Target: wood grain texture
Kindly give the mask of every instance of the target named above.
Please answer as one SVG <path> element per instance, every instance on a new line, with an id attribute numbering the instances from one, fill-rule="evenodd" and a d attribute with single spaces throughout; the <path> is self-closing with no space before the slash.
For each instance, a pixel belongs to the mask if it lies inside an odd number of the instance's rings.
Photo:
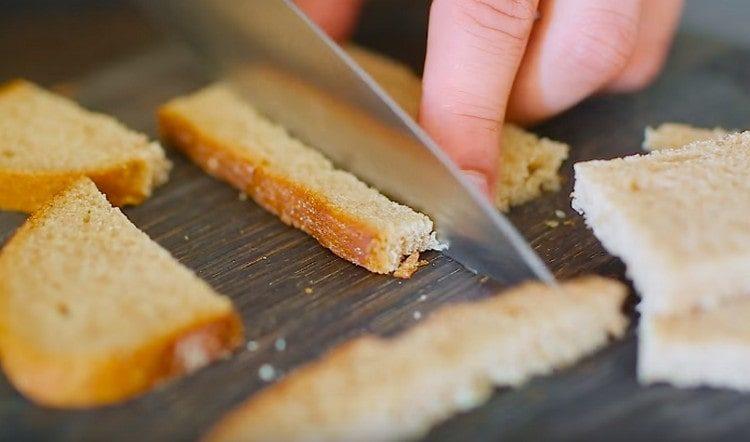
<path id="1" fill-rule="evenodd" d="M 133 222 L 219 291 L 233 298 L 241 313 L 249 338 L 258 343 L 257 351 L 245 351 L 186 378 L 170 383 L 143 397 L 121 405 L 94 411 L 52 411 L 30 405 L 0 375 L 0 440 L 195 440 L 222 414 L 264 385 L 257 372 L 267 362 L 283 374 L 337 344 L 366 331 L 387 335 L 413 324 L 415 310 L 427 314 L 440 304 L 488 295 L 496 287 L 435 252 L 426 256 L 430 263 L 407 281 L 376 275 L 334 256 L 302 232 L 290 228 L 249 201 L 240 201 L 236 190 L 207 176 L 177 153 L 169 153 L 175 165 L 171 180 L 142 206 L 125 210 Z M 537 129 L 542 134 L 572 144 L 571 160 L 564 164 L 564 190 L 512 211 L 510 217 L 560 279 L 591 272 L 624 279 L 622 264 L 606 254 L 578 216 L 569 209 L 572 162 L 638 152 L 644 125 L 679 119 L 704 126 L 750 127 L 746 111 L 750 105 L 750 53 L 724 45 L 682 36 L 666 74 L 653 88 L 637 95 L 594 99 Z M 573 368 L 538 380 L 519 390 L 500 390 L 485 407 L 446 422 L 429 434 L 429 440 L 566 439 L 597 439 L 746 437 L 750 431 L 750 398 L 736 393 L 704 389 L 678 390 L 663 386 L 640 388 L 635 381 L 635 340 L 632 330 L 627 338 Z M 155 52 L 81 81 L 80 100 L 96 109 L 112 113 L 135 128 L 154 134 L 153 110 L 164 100 L 202 85 L 201 74 L 183 53 L 172 51 Z M 0 241 L 4 241 L 24 218 L 18 214 L 0 213 Z M 549 228 L 544 221 L 554 219 L 554 209 L 564 210 L 572 224 Z M 287 349 L 277 352 L 273 343 L 282 337 Z"/>

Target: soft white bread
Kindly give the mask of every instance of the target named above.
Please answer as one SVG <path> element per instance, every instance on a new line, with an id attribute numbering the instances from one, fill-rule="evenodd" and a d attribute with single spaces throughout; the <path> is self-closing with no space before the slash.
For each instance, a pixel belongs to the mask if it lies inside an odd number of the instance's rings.
<path id="1" fill-rule="evenodd" d="M 9 241 L 0 254 L 0 358 L 9 381 L 23 394 L 39 404 L 67 408 L 88 407 L 114 403 L 144 392 L 162 380 L 192 371 L 227 353 L 243 341 L 242 325 L 228 298 L 219 295 L 139 230 L 118 209 L 113 208 L 88 178 L 81 178 L 36 211 Z"/>
<path id="2" fill-rule="evenodd" d="M 501 132 L 501 155 L 498 166 L 499 176 L 494 197 L 495 205 L 502 211 L 507 211 L 512 207 L 526 203 L 538 197 L 545 191 L 557 191 L 560 187 L 560 179 L 558 171 L 563 161 L 567 159 L 569 151 L 569 145 L 545 138 L 541 138 L 513 124 L 505 123 Z M 421 80 L 410 68 L 397 61 L 354 45 L 347 45 L 346 50 L 358 64 L 374 78 L 383 88 L 412 118 L 417 119 L 421 97 Z"/>
<path id="3" fill-rule="evenodd" d="M 553 369 L 567 366 L 605 345 L 609 336 L 622 336 L 628 322 L 620 309 L 627 290 L 621 283 L 597 277 L 588 277 L 562 284 L 562 291 L 539 283 L 527 283 L 500 295 L 474 302 L 447 306 L 429 316 L 426 320 L 391 340 L 368 336 L 341 345 L 319 360 L 297 370 L 277 383 L 258 393 L 222 420 L 206 438 L 210 441 L 306 441 L 399 440 L 417 438 L 439 421 L 476 406 L 486 400 L 495 386 L 518 386 L 534 375 L 549 374 Z"/>
<path id="4" fill-rule="evenodd" d="M 138 204 L 151 195 L 153 188 L 165 182 L 171 166 L 158 143 L 151 142 L 143 135 L 128 129 L 111 117 L 87 111 L 71 101 L 44 90 L 26 81 L 18 80 L 0 86 L 0 190 L 0 209 L 31 211 L 81 176 L 89 176 L 105 193 L 114 205 Z"/>
<path id="5" fill-rule="evenodd" d="M 592 161 L 576 164 L 572 207 L 584 215 L 587 223 L 607 250 L 624 261 L 628 273 L 642 297 L 641 310 L 653 315 L 688 311 L 696 307 L 711 308 L 727 298 L 750 295 L 750 157 L 750 132 L 725 136 L 719 140 L 698 142 L 676 149 L 667 149 L 610 161 Z"/>
<path id="6" fill-rule="evenodd" d="M 170 144 L 182 150 L 207 172 L 231 183 L 285 222 L 305 231 L 338 255 L 377 273 L 390 273 L 396 271 L 405 257 L 438 246 L 433 233 L 433 223 L 427 216 L 390 200 L 349 173 L 335 168 L 322 154 L 293 137 L 284 129 L 264 117 L 227 87 L 220 84 L 211 86 L 191 95 L 174 99 L 159 109 L 159 124 L 161 132 Z"/>
<path id="7" fill-rule="evenodd" d="M 655 128 L 646 127 L 644 134 L 643 149 L 649 151 L 667 148 L 677 148 L 693 142 L 720 138 L 730 133 L 726 130 L 718 127 L 713 129 L 700 128 L 680 123 L 664 123 Z"/>
<path id="8" fill-rule="evenodd" d="M 638 370 L 639 380 L 644 383 L 667 382 L 679 387 L 695 387 L 704 385 L 750 391 L 750 299 L 728 302 L 709 311 L 697 311 L 675 316 L 660 316 L 648 315 L 641 318 L 640 327 Z"/>

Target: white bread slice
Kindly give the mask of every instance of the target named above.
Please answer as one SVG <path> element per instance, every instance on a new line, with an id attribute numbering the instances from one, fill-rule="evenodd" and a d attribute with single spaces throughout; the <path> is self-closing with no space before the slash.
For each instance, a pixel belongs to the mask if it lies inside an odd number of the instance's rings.
<path id="1" fill-rule="evenodd" d="M 576 164 L 573 208 L 584 215 L 587 223 L 607 250 L 624 261 L 628 273 L 642 297 L 641 310 L 653 314 L 685 312 L 697 307 L 711 308 L 728 298 L 750 295 L 750 140 L 750 132 L 725 136 L 719 140 L 696 142 L 680 148 L 659 150 L 652 153 L 607 161 L 592 161 Z"/>
<path id="2" fill-rule="evenodd" d="M 711 129 L 699 128 L 687 124 L 679 123 L 672 123 L 668 122 L 662 124 L 655 128 L 650 127 L 646 127 L 644 134 L 643 149 L 647 151 L 657 150 L 667 148 L 677 148 L 693 142 L 720 138 L 730 133 L 726 130 L 718 127 Z"/>
<path id="3" fill-rule="evenodd" d="M 419 437 L 437 422 L 476 406 L 486 400 L 495 386 L 519 386 L 532 376 L 548 374 L 555 368 L 568 366 L 605 345 L 609 336 L 622 336 L 628 322 L 620 309 L 627 290 L 621 283 L 597 277 L 587 277 L 563 284 L 560 290 L 537 283 L 528 283 L 491 298 L 444 307 L 411 329 L 391 339 L 366 336 L 339 346 L 321 359 L 293 372 L 285 378 L 255 395 L 220 421 L 207 437 L 207 441 L 303 440 L 307 441 L 400 440 Z"/>
<path id="4" fill-rule="evenodd" d="M 639 336 L 638 377 L 642 383 L 666 382 L 681 387 L 709 386 L 734 389 L 742 391 L 750 391 L 750 323 L 750 298 L 726 303 L 709 311 L 696 311 L 676 316 L 664 316 L 648 315 L 641 318 Z"/>
<path id="5" fill-rule="evenodd" d="M 65 408 L 88 407 L 114 403 L 144 392 L 162 380 L 192 371 L 227 353 L 242 342 L 242 325 L 228 298 L 219 295 L 139 230 L 118 209 L 113 208 L 88 178 L 81 178 L 36 211 L 9 241 L 0 254 L 0 362 L 11 383 L 22 393 L 39 404 Z"/>
<path id="6" fill-rule="evenodd" d="M 497 208 L 504 212 L 515 206 L 521 205 L 538 197 L 545 191 L 558 191 L 560 187 L 560 179 L 558 171 L 563 161 L 567 159 L 569 151 L 569 145 L 545 138 L 541 138 L 511 123 L 505 123 L 501 132 L 501 157 L 498 165 L 499 177 L 496 187 L 494 201 Z M 350 56 L 381 85 L 386 92 L 413 118 L 417 120 L 421 96 L 421 80 L 409 67 L 397 61 L 354 45 L 347 45 L 346 49 Z"/>
<path id="7" fill-rule="evenodd" d="M 264 117 L 227 87 L 219 83 L 188 96 L 175 99 L 160 108 L 158 116 L 161 133 L 170 144 L 182 150 L 208 173 L 228 181 L 285 222 L 305 231 L 339 256 L 377 273 L 391 273 L 398 269 L 404 258 L 415 253 L 438 247 L 433 231 L 433 223 L 427 216 L 390 200 L 349 173 L 335 168 L 322 154 L 294 138 L 284 129 Z"/>
<path id="8" fill-rule="evenodd" d="M 165 182 L 171 166 L 159 144 L 148 140 L 145 136 L 128 129 L 111 117 L 87 111 L 71 101 L 22 80 L 16 80 L 0 86 L 0 190 L 0 209 L 30 212 L 79 177 L 88 175 L 105 193 L 114 205 L 138 204 L 151 195 L 153 188 Z"/>

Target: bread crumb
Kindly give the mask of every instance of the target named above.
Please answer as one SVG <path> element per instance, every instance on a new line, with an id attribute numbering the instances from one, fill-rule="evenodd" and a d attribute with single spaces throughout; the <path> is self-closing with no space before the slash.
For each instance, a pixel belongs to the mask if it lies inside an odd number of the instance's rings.
<path id="1" fill-rule="evenodd" d="M 314 290 L 312 289 L 314 288 L 309 287 L 305 287 L 304 289 L 304 293 L 307 294 L 312 294 Z"/>
<path id="2" fill-rule="evenodd" d="M 219 161 L 214 157 L 212 157 L 208 159 L 207 164 L 209 171 L 214 172 L 219 168 Z"/>
<path id="3" fill-rule="evenodd" d="M 274 379 L 276 374 L 273 366 L 267 363 L 265 363 L 259 368 L 258 373 L 260 379 L 265 382 L 268 382 Z"/>
<path id="4" fill-rule="evenodd" d="M 240 192 L 238 195 L 239 202 L 240 201 L 247 201 L 248 197 L 248 195 L 244 192 Z"/>
<path id="5" fill-rule="evenodd" d="M 554 212 L 557 218 L 562 219 L 566 218 L 566 216 L 565 212 L 559 209 L 558 209 Z"/>
<path id="6" fill-rule="evenodd" d="M 247 342 L 246 346 L 247 350 L 253 352 L 257 350 L 258 350 L 259 346 L 257 342 L 253 340 L 251 340 Z"/>
<path id="7" fill-rule="evenodd" d="M 393 274 L 394 276 L 399 278 L 406 279 L 410 278 L 422 264 L 423 261 L 419 261 L 419 252 L 415 252 L 410 255 L 403 261 L 399 267 Z"/>
<path id="8" fill-rule="evenodd" d="M 547 227 L 551 228 L 555 228 L 559 226 L 559 221 L 555 220 L 545 220 L 544 223 Z"/>
<path id="9" fill-rule="evenodd" d="M 480 278 L 479 282 L 483 284 L 487 282 L 490 278 L 487 276 L 482 276 L 484 277 Z"/>
<path id="10" fill-rule="evenodd" d="M 575 224 L 575 221 L 573 220 L 567 220 L 563 222 L 563 225 L 567 226 L 571 226 Z"/>
<path id="11" fill-rule="evenodd" d="M 416 320 L 420 320 L 422 317 L 422 313 L 419 311 L 415 311 L 413 314 L 414 319 Z"/>
<path id="12" fill-rule="evenodd" d="M 188 235 L 184 235 L 184 237 L 183 237 L 185 241 L 188 241 L 190 239 Z"/>
<path id="13" fill-rule="evenodd" d="M 286 342 L 284 338 L 280 338 L 276 340 L 274 345 L 276 350 L 280 352 L 284 351 L 286 348 Z"/>

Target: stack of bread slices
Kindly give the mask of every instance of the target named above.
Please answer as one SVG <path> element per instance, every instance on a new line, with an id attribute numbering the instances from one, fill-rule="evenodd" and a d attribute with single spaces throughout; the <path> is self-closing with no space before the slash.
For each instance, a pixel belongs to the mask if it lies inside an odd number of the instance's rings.
<path id="1" fill-rule="evenodd" d="M 750 244 L 750 132 L 728 134 L 722 129 L 699 129 L 683 125 L 669 124 L 646 131 L 645 147 L 652 153 L 607 161 L 592 161 L 576 164 L 573 207 L 584 215 L 588 224 L 607 250 L 624 260 L 627 271 L 642 299 L 639 308 L 641 313 L 638 375 L 642 382 L 666 381 L 678 386 L 709 385 L 750 391 L 750 373 L 747 369 L 750 356 Z"/>

